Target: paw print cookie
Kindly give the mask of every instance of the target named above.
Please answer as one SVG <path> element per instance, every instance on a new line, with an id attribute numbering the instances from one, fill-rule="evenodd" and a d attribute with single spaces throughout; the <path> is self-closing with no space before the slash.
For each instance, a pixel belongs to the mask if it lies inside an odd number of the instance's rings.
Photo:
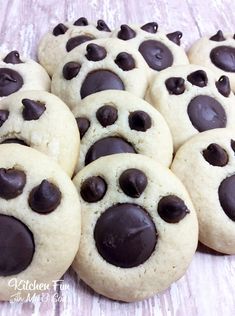
<path id="1" fill-rule="evenodd" d="M 235 127 L 235 109 L 234 107 L 235 99 L 230 87 L 230 80 L 225 76 L 217 77 L 208 69 L 201 66 L 193 65 L 186 66 L 176 66 L 163 71 L 155 77 L 146 95 L 146 99 L 157 108 L 166 120 L 170 128 L 173 138 L 174 146 L 175 150 L 194 134 L 208 130 L 218 128 Z"/>
<path id="2" fill-rule="evenodd" d="M 217 251 L 228 254 L 235 254 L 235 200 L 234 196 L 235 184 L 235 131 L 227 129 L 216 129 L 216 130 L 204 132 L 193 137 L 180 148 L 176 155 L 172 165 L 172 170 L 182 181 L 186 187 L 191 197 L 196 210 L 199 222 L 199 228 L 200 232 L 199 237 L 200 241 L 209 247 Z"/>
<path id="3" fill-rule="evenodd" d="M 40 62 L 52 77 L 58 63 L 66 57 L 67 53 L 74 49 L 76 47 L 85 42 L 100 38 L 110 37 L 111 31 L 107 24 L 102 20 L 98 20 L 97 23 L 91 23 L 84 17 L 82 17 L 73 22 L 60 23 L 54 27 L 52 31 L 44 35 L 39 45 L 38 52 L 38 57 Z"/>
<path id="4" fill-rule="evenodd" d="M 72 176 L 78 158 L 80 138 L 75 119 L 68 107 L 57 97 L 45 91 L 22 91 L 14 94 L 0 101 L 0 144 L 7 143 L 17 143 L 34 148 L 44 153 L 60 164 L 63 169 L 71 176 Z"/>
<path id="5" fill-rule="evenodd" d="M 140 97 L 144 96 L 147 86 L 147 81 L 146 64 L 140 53 L 129 45 L 118 39 L 101 39 L 83 44 L 71 51 L 63 62 L 58 65 L 57 70 L 54 74 L 52 80 L 52 92 L 57 95 L 68 104 L 72 110 L 80 100 L 91 94 L 105 90 L 125 90 L 134 94 Z"/>
<path id="6" fill-rule="evenodd" d="M 50 90 L 50 79 L 46 71 L 41 65 L 30 59 L 26 59 L 21 57 L 17 51 L 12 51 L 7 54 L 0 53 L 0 99 L 4 97 L 8 96 L 15 92 L 19 91 L 28 90 Z"/>
<path id="7" fill-rule="evenodd" d="M 181 31 L 177 31 L 172 33 L 166 34 L 158 30 L 158 24 L 155 22 L 150 22 L 141 26 L 133 25 L 129 26 L 125 24 L 120 26 L 121 27 L 112 33 L 112 37 L 118 38 L 135 47 L 141 53 L 147 64 L 151 74 L 155 73 L 172 66 L 175 65 L 189 64 L 188 59 L 184 49 L 180 47 L 180 42 L 182 35 Z"/>
<path id="8" fill-rule="evenodd" d="M 103 91 L 87 97 L 82 102 L 78 103 L 76 108 L 73 111 L 79 128 L 81 140 L 80 153 L 80 157 L 76 169 L 77 171 L 95 160 L 103 156 L 120 153 L 139 153 L 155 159 L 165 166 L 169 166 L 172 160 L 173 147 L 171 135 L 168 127 L 160 113 L 145 101 L 124 91 Z"/>
<path id="9" fill-rule="evenodd" d="M 31 148 L 14 144 L 0 145 L 0 247 L 1 251 L 0 262 L 0 300 L 10 300 L 18 293 L 18 289 L 13 286 L 12 279 L 18 283 L 26 282 L 30 284 L 45 284 L 49 287 L 54 280 L 59 280 L 69 267 L 73 260 L 78 248 L 80 235 L 80 205 L 76 190 L 71 180 L 61 168 L 45 155 Z M 23 288 L 20 292 L 21 299 L 37 292 L 41 292 L 37 286 L 29 291 Z"/>
<path id="10" fill-rule="evenodd" d="M 73 266 L 83 280 L 97 292 L 113 299 L 130 302 L 144 299 L 164 290 L 184 274 L 191 260 L 197 246 L 198 234 L 197 218 L 188 194 L 182 184 L 169 170 L 148 157 L 130 154 L 123 154 L 104 157 L 83 168 L 74 179 L 74 183 L 80 196 L 82 207 L 82 230 L 80 247 L 74 262 Z"/>
<path id="11" fill-rule="evenodd" d="M 196 64 L 205 66 L 209 68 L 219 76 L 226 75 L 230 79 L 231 85 L 232 90 L 235 91 L 235 34 L 224 34 L 220 29 L 216 34 L 210 37 L 203 37 L 194 43 L 190 49 L 188 55 L 190 62 Z"/>

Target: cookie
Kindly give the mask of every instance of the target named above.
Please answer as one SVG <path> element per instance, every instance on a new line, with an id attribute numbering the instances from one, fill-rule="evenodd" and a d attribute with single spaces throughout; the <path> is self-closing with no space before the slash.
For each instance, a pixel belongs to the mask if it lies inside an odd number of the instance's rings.
<path id="1" fill-rule="evenodd" d="M 35 292 L 40 291 L 39 285 L 42 284 L 41 291 L 61 277 L 69 267 L 73 260 L 78 248 L 80 235 L 80 206 L 78 196 L 71 180 L 61 168 L 45 155 L 31 148 L 14 144 L 0 145 L 0 247 L 1 251 L 0 262 L 0 300 L 6 300 L 13 299 L 18 292 L 17 286 L 14 286 L 15 282 L 21 287 L 20 298 L 31 297 Z M 29 284 L 28 289 L 23 287 L 22 284 Z"/>
<path id="2" fill-rule="evenodd" d="M 80 247 L 74 262 L 73 267 L 84 281 L 97 292 L 113 299 L 129 302 L 144 299 L 164 290 L 184 274 L 191 260 L 197 246 L 198 234 L 197 218 L 190 199 L 183 185 L 169 170 L 148 157 L 130 154 L 123 154 L 100 158 L 80 171 L 74 179 L 74 183 L 80 196 L 82 208 L 82 229 Z"/>
<path id="3" fill-rule="evenodd" d="M 193 65 L 186 65 L 184 66 L 177 66 L 167 69 L 156 75 L 147 93 L 146 99 L 157 108 L 166 120 L 170 128 L 173 137 L 174 147 L 176 149 L 191 137 L 197 133 L 212 129 L 219 128 L 231 127 L 235 126 L 235 110 L 234 106 L 235 100 L 233 93 L 231 91 L 229 79 L 225 76 L 217 77 L 208 69 L 201 66 Z"/>
<path id="4" fill-rule="evenodd" d="M 194 43 L 190 49 L 188 55 L 190 62 L 196 64 L 205 66 L 209 68 L 213 71 L 219 76 L 225 75 L 229 77 L 231 83 L 231 87 L 234 92 L 235 90 L 235 34 L 224 34 L 220 29 L 216 34 L 210 37 L 203 37 Z"/>
<path id="5" fill-rule="evenodd" d="M 50 90 L 50 79 L 46 71 L 41 65 L 30 59 L 26 59 L 21 57 L 17 51 L 12 51 L 7 54 L 0 53 L 0 99 L 4 97 L 8 96 L 15 92 L 19 91 L 28 90 Z"/>
<path id="6" fill-rule="evenodd" d="M 69 108 L 57 97 L 45 91 L 22 91 L 14 94 L 0 101 L 0 143 L 19 143 L 36 149 L 46 154 L 58 163 L 71 176 L 73 173 L 78 157 L 80 138 L 76 122 Z"/>
<path id="7" fill-rule="evenodd" d="M 99 38 L 110 37 L 111 31 L 107 24 L 102 20 L 98 20 L 97 23 L 93 23 L 89 22 L 85 17 L 82 17 L 73 22 L 60 23 L 53 28 L 53 30 L 44 35 L 40 42 L 38 49 L 38 58 L 40 62 L 52 77 L 58 63 L 66 57 L 67 53 L 74 49 L 74 48 L 87 41 L 93 40 Z"/>
<path id="8" fill-rule="evenodd" d="M 100 157 L 112 154 L 123 153 L 139 153 L 153 158 L 165 166 L 169 166 L 172 160 L 173 147 L 171 134 L 168 127 L 160 113 L 145 101 L 125 91 L 103 91 L 98 93 L 91 95 L 81 101 L 73 111 L 79 128 L 81 140 L 80 155 L 76 170 L 77 171 Z"/>
<path id="9" fill-rule="evenodd" d="M 176 65 L 188 64 L 189 62 L 186 54 L 183 48 L 180 47 L 180 41 L 182 36 L 182 32 L 178 31 L 172 33 L 166 34 L 158 30 L 158 24 L 155 22 L 150 22 L 141 26 L 137 25 L 132 25 L 130 26 L 125 24 L 120 26 L 120 28 L 116 30 L 112 33 L 112 37 L 119 38 L 127 43 L 132 45 L 141 53 L 145 60 L 149 68 L 151 74 L 153 74 L 169 67 Z"/>
<path id="10" fill-rule="evenodd" d="M 217 251 L 228 254 L 235 254 L 235 201 L 234 197 L 235 183 L 235 131 L 227 129 L 214 129 L 216 130 L 204 132 L 192 138 L 180 148 L 176 155 L 172 165 L 172 170 L 182 181 L 186 187 L 191 197 L 198 215 L 200 235 L 199 236 L 200 241 L 209 247 Z"/>
<path id="11" fill-rule="evenodd" d="M 62 63 L 58 65 L 57 69 L 52 78 L 52 92 L 57 95 L 68 104 L 72 110 L 80 100 L 93 93 L 105 90 L 126 90 L 140 97 L 144 96 L 148 82 L 146 70 L 146 64 L 140 53 L 129 45 L 118 39 L 101 39 L 82 44 L 70 52 Z"/>

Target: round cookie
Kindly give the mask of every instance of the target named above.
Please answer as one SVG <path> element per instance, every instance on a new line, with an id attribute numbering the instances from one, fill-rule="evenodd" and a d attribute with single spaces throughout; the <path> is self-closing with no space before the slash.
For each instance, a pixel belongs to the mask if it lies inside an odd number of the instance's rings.
<path id="1" fill-rule="evenodd" d="M 75 117 L 79 128 L 81 140 L 80 155 L 76 170 L 77 171 L 86 165 L 102 156 L 120 153 L 139 153 L 151 157 L 167 167 L 171 164 L 173 151 L 173 146 L 171 134 L 167 125 L 161 114 L 145 101 L 125 91 L 103 91 L 89 96 L 80 102 L 73 111 Z"/>
<path id="2" fill-rule="evenodd" d="M 134 46 L 141 53 L 145 60 L 149 68 L 151 74 L 153 74 L 169 67 L 176 65 L 188 64 L 189 62 L 186 54 L 183 48 L 180 47 L 180 40 L 182 36 L 182 32 L 178 31 L 172 33 L 166 34 L 158 30 L 158 24 L 155 22 L 150 22 L 141 26 L 137 25 L 133 25 L 129 26 L 125 24 L 120 26 L 120 28 L 116 30 L 112 33 L 112 37 L 118 38 Z"/>
<path id="3" fill-rule="evenodd" d="M 201 66 L 193 65 L 186 65 L 184 66 L 177 66 L 167 69 L 156 75 L 147 93 L 146 98 L 150 103 L 156 107 L 166 120 L 170 128 L 172 134 L 175 150 L 192 136 L 200 132 L 216 128 L 232 127 L 235 126 L 235 106 L 234 108 L 235 99 L 230 87 L 229 79 L 225 76 L 217 77 L 208 69 Z"/>
<path id="4" fill-rule="evenodd" d="M 229 77 L 231 83 L 231 87 L 234 92 L 235 90 L 235 34 L 223 34 L 220 29 L 216 34 L 210 37 L 203 37 L 201 38 L 193 44 L 188 53 L 188 55 L 190 62 L 196 64 L 205 66 L 209 68 L 219 76 L 225 75 Z"/>
<path id="5" fill-rule="evenodd" d="M 11 95 L 0 101 L 0 143 L 19 143 L 36 149 L 44 153 L 60 164 L 63 169 L 71 176 L 72 176 L 78 158 L 80 138 L 76 122 L 69 108 L 57 97 L 45 91 L 23 91 Z"/>
<path id="6" fill-rule="evenodd" d="M 41 65 L 30 59 L 26 59 L 21 57 L 17 51 L 12 51 L 7 54 L 0 53 L 0 99 L 18 91 L 29 90 L 50 90 L 50 79 L 46 71 Z"/>
<path id="7" fill-rule="evenodd" d="M 215 130 L 204 132 L 193 137 L 180 148 L 176 155 L 172 165 L 172 170 L 182 181 L 186 187 L 191 197 L 198 215 L 200 235 L 199 236 L 200 241 L 209 247 L 223 253 L 231 254 L 235 254 L 235 201 L 234 197 L 235 183 L 235 131 L 227 129 L 215 129 Z"/>
<path id="8" fill-rule="evenodd" d="M 74 183 L 80 196 L 83 216 L 80 248 L 74 262 L 73 266 L 83 280 L 97 292 L 113 299 L 130 302 L 144 299 L 164 290 L 184 274 L 196 249 L 198 238 L 198 227 L 196 215 L 189 197 L 183 185 L 169 170 L 148 157 L 130 154 L 123 154 L 104 157 L 92 163 L 80 171 L 74 179 Z"/>
<path id="9" fill-rule="evenodd" d="M 38 49 L 38 58 L 40 62 L 52 77 L 58 63 L 66 57 L 67 53 L 84 42 L 96 39 L 98 38 L 109 37 L 111 31 L 107 25 L 103 20 L 98 20 L 96 24 L 88 22 L 88 20 L 84 17 L 82 17 L 73 22 L 60 23 L 53 28 L 53 30 L 44 35 L 40 42 Z"/>
<path id="10" fill-rule="evenodd" d="M 12 300 L 16 294 L 22 298 L 31 297 L 34 293 L 44 291 L 56 280 L 60 279 L 69 267 L 73 260 L 78 248 L 80 236 L 80 204 L 76 190 L 70 179 L 60 167 L 45 155 L 31 148 L 14 144 L 0 145 L 0 247 L 1 251 L 0 264 L 0 300 Z M 21 286 L 23 282 L 29 284 L 28 289 Z"/>
<path id="11" fill-rule="evenodd" d="M 66 102 L 72 110 L 80 100 L 93 93 L 105 90 L 126 90 L 140 97 L 144 97 L 148 82 L 146 70 L 146 64 L 140 53 L 129 45 L 122 41 L 117 39 L 101 39 L 82 44 L 67 54 L 66 59 L 58 65 L 57 69 L 52 78 L 52 92 L 57 95 Z"/>

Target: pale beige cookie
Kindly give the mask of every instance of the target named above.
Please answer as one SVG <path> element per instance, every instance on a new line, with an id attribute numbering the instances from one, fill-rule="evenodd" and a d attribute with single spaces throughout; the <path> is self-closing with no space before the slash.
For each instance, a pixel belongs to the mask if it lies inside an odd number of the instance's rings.
<path id="1" fill-rule="evenodd" d="M 54 162 L 45 155 L 31 148 L 14 144 L 0 145 L 0 247 L 1 251 L 0 262 L 0 300 L 10 300 L 28 298 L 32 298 L 33 294 L 47 290 L 54 281 L 61 278 L 71 264 L 78 249 L 80 234 L 80 203 L 74 186 L 67 174 Z"/>
<path id="2" fill-rule="evenodd" d="M 231 87 L 234 92 L 235 90 L 235 41 L 234 34 L 223 34 L 220 29 L 216 34 L 210 37 L 203 37 L 196 41 L 191 47 L 188 53 L 188 56 L 191 63 L 205 66 L 209 68 L 219 76 L 225 75 L 229 77 L 231 83 Z"/>
<path id="3" fill-rule="evenodd" d="M 155 22 L 150 22 L 141 26 L 139 25 L 122 25 L 116 30 L 112 33 L 112 37 L 118 38 L 124 41 L 139 50 L 148 65 L 150 74 L 153 74 L 169 67 L 176 65 L 181 65 L 189 63 L 187 56 L 183 48 L 180 47 L 180 40 L 183 34 L 179 31 L 167 34 L 163 31 L 158 29 L 158 24 Z"/>
<path id="4" fill-rule="evenodd" d="M 78 159 L 80 138 L 79 133 L 75 119 L 68 107 L 57 97 L 45 91 L 22 91 L 14 94 L 0 101 L 0 143 L 20 143 L 24 145 L 32 147 L 44 153 L 49 156 L 60 165 L 71 177 L 74 171 L 75 165 Z"/>
<path id="5" fill-rule="evenodd" d="M 72 110 L 80 100 L 93 93 L 105 90 L 125 90 L 139 97 L 144 97 L 148 82 L 146 68 L 146 64 L 140 53 L 130 45 L 118 39 L 101 39 L 82 44 L 67 54 L 66 59 L 58 65 L 57 69 L 52 78 L 52 92 L 57 95 L 68 104 Z"/>
<path id="6" fill-rule="evenodd" d="M 196 65 L 186 65 L 184 66 L 177 66 L 169 68 L 156 75 L 149 88 L 146 96 L 146 100 L 156 107 L 166 120 L 170 128 L 173 138 L 174 146 L 175 150 L 192 136 L 200 132 L 216 128 L 235 127 L 235 99 L 233 93 L 231 92 L 229 79 L 225 76 L 217 77 L 207 68 Z"/>
<path id="7" fill-rule="evenodd" d="M 113 299 L 129 302 L 144 299 L 164 290 L 184 274 L 196 250 L 198 239 L 198 226 L 195 212 L 188 194 L 181 182 L 166 168 L 149 158 L 141 155 L 125 154 L 100 158 L 80 171 L 74 179 L 74 183 L 80 196 L 82 207 L 82 230 L 80 247 L 74 262 L 73 267 L 84 281 L 97 292 Z"/>
<path id="8" fill-rule="evenodd" d="M 235 131 L 227 129 L 216 129 L 216 130 L 204 132 L 192 138 L 182 146 L 176 154 L 175 158 L 172 165 L 172 170 L 182 181 L 186 187 L 191 197 L 198 215 L 200 235 L 199 236 L 200 241 L 209 247 L 223 253 L 231 254 L 235 254 L 235 200 L 234 196 L 235 186 Z"/>
<path id="9" fill-rule="evenodd" d="M 73 22 L 60 23 L 53 28 L 53 30 L 44 35 L 39 44 L 38 51 L 38 58 L 40 62 L 47 71 L 51 77 L 56 69 L 57 64 L 66 57 L 67 53 L 84 42 L 96 39 L 98 38 L 109 37 L 111 31 L 107 25 L 103 20 L 98 20 L 97 23 L 89 22 L 86 18 L 82 17 L 77 20 Z"/>
<path id="10" fill-rule="evenodd" d="M 21 57 L 17 51 L 12 51 L 8 53 L 0 53 L 0 99 L 10 95 L 11 94 L 18 91 L 29 90 L 43 90 L 50 91 L 50 79 L 47 73 L 43 67 L 39 64 L 33 60 Z"/>

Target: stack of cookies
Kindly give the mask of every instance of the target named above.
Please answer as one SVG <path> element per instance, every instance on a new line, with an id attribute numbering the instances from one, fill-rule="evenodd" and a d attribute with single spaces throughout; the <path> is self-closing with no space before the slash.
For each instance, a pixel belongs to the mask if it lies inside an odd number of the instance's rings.
<path id="1" fill-rule="evenodd" d="M 75 21 L 59 24 L 41 39 L 38 50 L 39 64 L 34 61 L 22 58 L 16 50 L 0 56 L 0 225 L 0 300 L 8 300 L 16 293 L 8 285 L 11 279 L 50 284 L 64 274 L 71 264 L 82 280 L 99 293 L 113 299 L 129 302 L 147 298 L 166 289 L 185 273 L 196 250 L 198 239 L 206 245 L 222 253 L 235 254 L 235 194 L 235 98 L 232 91 L 235 87 L 235 36 L 225 35 L 220 31 L 212 37 L 201 39 L 191 47 L 188 58 L 180 43 L 182 33 L 178 31 L 166 34 L 155 22 L 139 25 L 122 25 L 113 32 L 102 19 L 93 24 L 83 17 Z M 21 297 L 27 297 L 27 290 L 21 292 Z"/>

